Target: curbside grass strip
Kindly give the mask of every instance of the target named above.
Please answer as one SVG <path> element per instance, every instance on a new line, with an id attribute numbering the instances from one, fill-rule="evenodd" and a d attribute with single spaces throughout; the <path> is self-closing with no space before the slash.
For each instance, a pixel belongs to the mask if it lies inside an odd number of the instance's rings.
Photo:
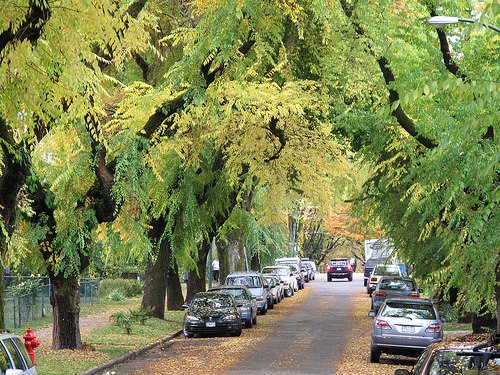
<path id="1" fill-rule="evenodd" d="M 122 363 L 127 360 L 131 359 L 140 355 L 153 348 L 171 340 L 172 339 L 178 336 L 182 333 L 182 329 L 164 338 L 153 343 L 143 347 L 126 353 L 110 361 L 95 367 L 91 369 L 79 374 L 80 375 L 95 375 L 100 373 L 110 368 Z"/>

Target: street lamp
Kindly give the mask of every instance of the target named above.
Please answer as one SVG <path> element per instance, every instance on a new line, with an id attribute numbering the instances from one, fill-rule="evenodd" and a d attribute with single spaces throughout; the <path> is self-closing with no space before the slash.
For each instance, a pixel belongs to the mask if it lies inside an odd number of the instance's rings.
<path id="1" fill-rule="evenodd" d="M 477 22 L 475 20 L 450 16 L 434 16 L 429 19 L 428 22 L 430 24 L 436 28 L 441 28 L 446 25 L 453 24 L 460 22 L 473 23 Z M 500 28 L 490 24 L 482 24 L 485 26 L 495 31 L 500 33 Z"/>

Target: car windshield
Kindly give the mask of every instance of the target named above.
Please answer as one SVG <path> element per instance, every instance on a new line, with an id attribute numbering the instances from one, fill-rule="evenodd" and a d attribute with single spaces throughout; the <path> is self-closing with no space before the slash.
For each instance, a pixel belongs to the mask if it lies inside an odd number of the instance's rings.
<path id="1" fill-rule="evenodd" d="M 411 280 L 393 279 L 382 279 L 379 283 L 378 289 L 381 290 L 396 291 L 415 290 L 415 286 L 413 281 Z"/>
<path id="2" fill-rule="evenodd" d="M 291 272 L 297 272 L 298 268 L 297 264 L 295 263 L 284 263 L 286 266 L 290 267 Z"/>
<path id="3" fill-rule="evenodd" d="M 385 305 L 383 310 L 380 315 L 382 317 L 395 317 L 415 319 L 426 319 L 430 320 L 437 319 L 432 306 L 427 304 L 409 303 L 394 302 L 390 302 Z"/>
<path id="4" fill-rule="evenodd" d="M 374 271 L 374 275 L 380 275 L 395 276 L 399 276 L 400 272 L 399 267 L 391 265 L 377 265 Z"/>
<path id="5" fill-rule="evenodd" d="M 273 287 L 276 285 L 275 279 L 272 277 L 265 277 L 266 280 L 269 285 Z"/>
<path id="6" fill-rule="evenodd" d="M 258 288 L 262 287 L 262 285 L 260 277 L 256 276 L 243 275 L 241 276 L 232 276 L 227 278 L 226 280 L 226 284 L 229 285 L 242 285 L 246 286 L 250 288 Z"/>
<path id="7" fill-rule="evenodd" d="M 288 272 L 290 272 L 285 268 L 264 268 L 262 272 L 262 273 L 269 274 L 275 274 L 283 276 L 288 276 Z"/>
<path id="8" fill-rule="evenodd" d="M 243 289 L 224 289 L 220 291 L 232 294 L 235 298 L 239 299 L 243 299 L 247 298 L 247 296 Z"/>
<path id="9" fill-rule="evenodd" d="M 471 359 L 471 356 L 465 355 L 457 355 L 457 351 L 439 350 L 430 362 L 429 371 L 429 375 L 446 375 L 463 374 L 467 373 Z M 488 374 L 491 373 L 487 370 L 493 370 L 498 371 L 500 366 L 500 358 L 494 358 L 489 360 L 484 372 L 480 373 Z M 497 374 L 499 372 L 493 372 Z"/>
<path id="10" fill-rule="evenodd" d="M 228 295 L 221 294 L 216 296 L 195 296 L 192 301 L 192 307 L 196 308 L 207 309 L 216 309 L 233 307 L 232 298 Z"/>

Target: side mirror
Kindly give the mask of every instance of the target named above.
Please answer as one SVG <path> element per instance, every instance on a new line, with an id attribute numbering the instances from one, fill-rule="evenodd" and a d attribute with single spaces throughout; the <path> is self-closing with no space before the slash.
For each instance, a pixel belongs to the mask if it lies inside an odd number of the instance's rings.
<path id="1" fill-rule="evenodd" d="M 188 304 L 184 304 L 183 303 L 182 308 L 187 309 L 185 308 L 189 308 L 189 305 Z"/>
<path id="2" fill-rule="evenodd" d="M 291 272 L 290 277 L 293 277 L 295 275 L 292 273 Z"/>
<path id="3" fill-rule="evenodd" d="M 269 288 L 269 284 L 264 284 L 263 287 L 267 289 Z"/>
<path id="4" fill-rule="evenodd" d="M 411 374 L 408 370 L 404 369 L 397 369 L 396 371 L 395 369 L 394 375 L 411 375 Z"/>
<path id="5" fill-rule="evenodd" d="M 441 323 L 442 322 L 444 323 L 447 322 L 447 318 L 444 314 L 443 316 L 440 316 Z"/>
<path id="6" fill-rule="evenodd" d="M 370 310 L 368 313 L 368 315 L 369 317 L 373 318 L 377 315 L 376 314 L 375 310 Z"/>
<path id="7" fill-rule="evenodd" d="M 419 287 L 418 291 L 421 295 L 423 293 L 423 289 L 420 289 Z"/>

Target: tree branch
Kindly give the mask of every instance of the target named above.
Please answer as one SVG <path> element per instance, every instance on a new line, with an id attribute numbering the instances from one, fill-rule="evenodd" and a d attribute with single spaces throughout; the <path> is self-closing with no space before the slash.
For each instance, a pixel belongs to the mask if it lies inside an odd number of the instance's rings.
<path id="1" fill-rule="evenodd" d="M 49 19 L 51 15 L 50 7 L 48 1 L 38 1 L 30 0 L 25 17 L 21 24 L 18 26 L 11 21 L 8 29 L 4 30 L 0 35 L 0 65 L 5 57 L 5 51 L 8 45 L 12 45 L 14 49 L 16 44 L 28 40 L 34 45 L 42 33 L 43 28 Z"/>

